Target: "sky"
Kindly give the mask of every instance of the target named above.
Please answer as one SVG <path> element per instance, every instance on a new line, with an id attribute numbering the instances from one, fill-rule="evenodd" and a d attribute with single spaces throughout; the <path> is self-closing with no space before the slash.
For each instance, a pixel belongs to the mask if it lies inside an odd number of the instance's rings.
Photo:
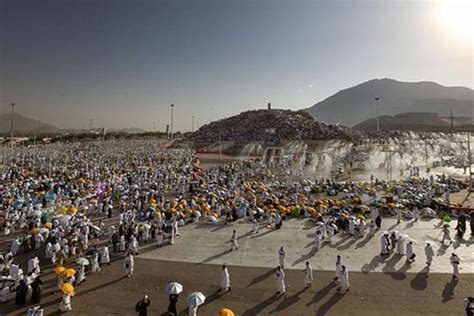
<path id="1" fill-rule="evenodd" d="M 268 101 L 275 108 L 304 109 L 341 90 L 375 78 L 391 78 L 403 81 L 434 81 L 443 85 L 474 87 L 473 42 L 474 1 L 462 1 L 452 8 L 443 1 L 356 1 L 329 1 L 269 0 L 254 1 L 134 0 L 0 0 L 0 113 L 8 113 L 10 102 L 15 102 L 17 113 L 65 128 L 102 127 L 112 128 L 137 127 L 149 130 L 163 130 L 170 121 L 170 104 L 174 104 L 174 130 L 191 130 L 194 115 L 196 128 L 211 121 L 252 109 L 265 108 Z"/>

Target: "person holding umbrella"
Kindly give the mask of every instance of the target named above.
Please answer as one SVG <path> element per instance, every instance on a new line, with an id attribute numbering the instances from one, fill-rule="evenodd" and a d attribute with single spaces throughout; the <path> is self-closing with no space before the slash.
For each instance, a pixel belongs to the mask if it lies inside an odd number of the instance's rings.
<path id="1" fill-rule="evenodd" d="M 61 290 L 63 293 L 62 299 L 59 307 L 60 311 L 64 312 L 73 310 L 72 309 L 71 300 L 71 298 L 74 294 L 74 287 L 69 283 L 65 283 L 61 286 Z"/>
<path id="2" fill-rule="evenodd" d="M 79 264 L 76 281 L 76 286 L 80 285 L 81 283 L 85 282 L 85 265 L 83 264 Z"/>
<path id="3" fill-rule="evenodd" d="M 177 304 L 179 296 L 179 294 L 170 294 L 169 297 L 169 302 L 168 309 L 167 309 L 169 313 L 171 313 L 176 316 L 178 315 L 177 308 Z"/>
<path id="4" fill-rule="evenodd" d="M 198 307 L 204 303 L 206 297 L 200 292 L 193 292 L 187 297 L 188 309 L 188 316 L 197 316 L 197 311 Z"/>
<path id="5" fill-rule="evenodd" d="M 172 315 L 176 315 L 178 314 L 177 309 L 177 304 L 179 296 L 179 295 L 183 290 L 183 289 L 182 285 L 176 282 L 170 282 L 172 283 L 168 283 L 165 287 L 165 292 L 169 295 L 169 299 L 168 312 L 174 314 Z"/>

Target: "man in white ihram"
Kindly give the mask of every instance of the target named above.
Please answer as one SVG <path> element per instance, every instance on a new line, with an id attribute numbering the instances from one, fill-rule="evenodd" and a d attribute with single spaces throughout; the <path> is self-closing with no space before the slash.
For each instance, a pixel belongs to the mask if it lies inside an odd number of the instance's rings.
<path id="1" fill-rule="evenodd" d="M 305 275 L 305 288 L 310 288 L 312 284 L 313 280 L 313 271 L 311 266 L 307 260 L 306 265 L 306 267 L 303 271 Z"/>
<path id="2" fill-rule="evenodd" d="M 286 251 L 282 245 L 279 251 L 279 265 L 283 268 L 284 268 L 286 256 Z"/>
<path id="3" fill-rule="evenodd" d="M 230 291 L 231 290 L 230 285 L 230 276 L 227 268 L 225 264 L 224 263 L 223 268 L 221 275 L 221 291 L 226 292 Z"/>

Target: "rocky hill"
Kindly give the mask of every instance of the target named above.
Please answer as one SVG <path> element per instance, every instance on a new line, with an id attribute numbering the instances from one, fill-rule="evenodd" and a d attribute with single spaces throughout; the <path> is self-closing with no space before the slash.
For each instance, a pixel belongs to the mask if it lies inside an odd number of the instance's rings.
<path id="1" fill-rule="evenodd" d="M 261 141 L 266 142 L 271 142 L 283 140 L 314 140 L 337 139 L 345 139 L 349 140 L 359 136 L 360 132 L 355 131 L 348 128 L 322 123 L 317 121 L 308 113 L 304 111 L 297 111 L 273 109 L 271 110 L 256 110 L 243 112 L 238 115 L 217 121 L 211 123 L 203 126 L 197 131 L 189 135 L 189 139 L 197 143 L 209 143 L 218 141 L 255 142 Z"/>

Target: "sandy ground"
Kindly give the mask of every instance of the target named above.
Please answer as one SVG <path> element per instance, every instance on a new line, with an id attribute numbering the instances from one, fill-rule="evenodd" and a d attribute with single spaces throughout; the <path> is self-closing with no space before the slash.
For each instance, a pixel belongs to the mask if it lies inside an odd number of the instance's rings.
<path id="1" fill-rule="evenodd" d="M 462 315 L 462 302 L 464 297 L 473 294 L 474 274 L 462 275 L 462 279 L 453 282 L 450 275 L 444 274 L 408 273 L 404 274 L 378 273 L 350 273 L 351 290 L 345 295 L 338 294 L 337 286 L 332 280 L 334 273 L 316 271 L 313 287 L 305 291 L 303 284 L 303 272 L 296 270 L 287 270 L 287 282 L 290 287 L 287 295 L 276 297 L 276 278 L 274 269 L 239 267 L 230 267 L 232 291 L 225 294 L 215 293 L 219 286 L 221 267 L 216 265 L 181 263 L 141 259 L 137 256 L 135 273 L 132 278 L 125 278 L 121 259 L 109 266 L 104 267 L 103 272 L 95 275 L 88 275 L 86 282 L 77 288 L 77 295 L 72 299 L 73 310 L 69 315 L 133 315 L 135 303 L 146 293 L 151 297 L 150 315 L 160 315 L 166 311 L 168 299 L 162 288 L 168 281 L 178 281 L 185 287 L 178 304 L 179 315 L 185 315 L 186 304 L 185 297 L 193 291 L 202 291 L 207 297 L 207 301 L 198 311 L 198 315 L 218 315 L 218 310 L 223 307 L 230 307 L 239 315 L 424 315 Z M 46 293 L 42 303 L 48 316 L 58 314 L 57 306 L 60 296 L 55 290 L 55 283 L 50 270 L 46 282 Z M 1 307 L 2 315 L 25 315 L 25 308 L 17 311 L 12 301 Z"/>

